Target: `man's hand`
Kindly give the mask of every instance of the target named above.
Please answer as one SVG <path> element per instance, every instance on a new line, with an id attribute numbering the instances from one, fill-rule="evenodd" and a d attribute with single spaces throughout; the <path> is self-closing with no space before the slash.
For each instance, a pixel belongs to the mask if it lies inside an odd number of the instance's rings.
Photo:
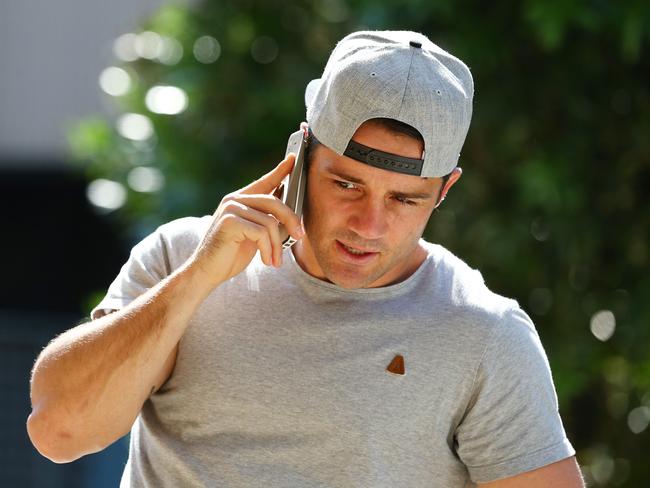
<path id="1" fill-rule="evenodd" d="M 282 203 L 273 193 L 293 167 L 295 156 L 292 152 L 270 172 L 243 188 L 224 197 L 214 214 L 211 225 L 191 260 L 215 285 L 240 273 L 250 262 L 259 249 L 263 263 L 269 266 L 280 266 L 282 258 L 282 241 L 279 231 L 279 223 L 284 224 L 294 239 L 300 239 L 304 233 L 300 219 L 290 208 Z"/>

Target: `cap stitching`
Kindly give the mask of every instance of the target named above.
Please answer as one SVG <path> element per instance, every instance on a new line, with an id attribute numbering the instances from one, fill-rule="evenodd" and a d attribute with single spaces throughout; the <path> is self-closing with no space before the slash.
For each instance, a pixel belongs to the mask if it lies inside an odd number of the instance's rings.
<path id="1" fill-rule="evenodd" d="M 411 57 L 409 65 L 409 68 L 406 79 L 406 82 L 404 86 L 404 89 L 400 103 L 399 112 L 400 113 L 401 113 L 404 102 L 404 101 L 406 94 L 406 89 L 409 83 L 410 79 L 410 75 L 413 62 L 414 53 L 416 48 L 408 48 L 411 52 Z M 426 152 L 426 148 L 425 146 L 425 150 Z"/>

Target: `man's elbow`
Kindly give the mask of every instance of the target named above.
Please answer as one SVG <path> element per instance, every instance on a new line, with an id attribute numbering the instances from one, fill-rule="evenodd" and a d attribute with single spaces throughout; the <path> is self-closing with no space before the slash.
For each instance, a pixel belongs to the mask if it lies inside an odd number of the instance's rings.
<path id="1" fill-rule="evenodd" d="M 52 461 L 59 464 L 72 462 L 80 458 L 84 455 L 95 451 L 84 450 L 80 448 L 79 438 L 73 434 L 71 430 L 67 430 L 62 424 L 48 419 L 46 414 L 33 411 L 28 417 L 26 426 L 28 435 L 33 445 L 40 454 Z"/>

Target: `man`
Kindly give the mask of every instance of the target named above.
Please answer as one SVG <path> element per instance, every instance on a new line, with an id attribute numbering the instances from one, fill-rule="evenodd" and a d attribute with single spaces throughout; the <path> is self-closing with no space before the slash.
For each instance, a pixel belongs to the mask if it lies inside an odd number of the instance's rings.
<path id="1" fill-rule="evenodd" d="M 213 216 L 181 219 L 165 225 L 137 245 L 90 321 L 61 335 L 45 349 L 35 364 L 32 381 L 33 410 L 27 431 L 40 452 L 56 462 L 66 462 L 102 449 L 131 430 L 130 454 L 121 486 L 336 487 L 582 487 L 582 481 L 560 419 L 548 363 L 531 321 L 515 302 L 488 291 L 480 275 L 443 248 L 420 239 L 428 218 L 462 174 L 456 163 L 471 120 L 473 81 L 465 64 L 414 32 L 358 32 L 345 37 L 335 48 L 321 78 L 310 84 L 306 93 L 309 140 L 306 205 L 303 221 L 273 195 L 295 162 L 292 154 L 265 176 L 223 199 Z M 297 243 L 284 252 L 278 223 L 283 224 Z"/>

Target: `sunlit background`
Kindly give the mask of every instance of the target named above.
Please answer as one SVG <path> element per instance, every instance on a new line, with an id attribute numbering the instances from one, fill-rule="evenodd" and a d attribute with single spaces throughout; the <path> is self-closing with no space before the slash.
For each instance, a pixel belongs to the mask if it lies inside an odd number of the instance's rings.
<path id="1" fill-rule="evenodd" d="M 460 160 L 465 174 L 427 228 L 427 237 L 448 247 L 482 272 L 490 288 L 517 299 L 536 324 L 552 365 L 564 423 L 590 487 L 646 487 L 650 478 L 650 354 L 649 201 L 646 196 L 650 183 L 650 2 L 529 0 L 522 1 L 418 0 L 380 3 L 368 0 L 281 1 L 217 0 L 175 2 L 122 0 L 101 4 L 69 0 L 56 2 L 22 0 L 0 3 L 0 196 L 5 226 L 1 247 L 6 260 L 0 310 L 0 486 L 117 486 L 126 456 L 126 439 L 103 452 L 62 467 L 43 459 L 30 447 L 23 425 L 29 411 L 28 374 L 37 352 L 52 336 L 82 320 L 104 292 L 135 242 L 164 222 L 180 216 L 210 214 L 223 195 L 265 172 L 282 157 L 288 136 L 304 117 L 303 92 L 306 83 L 319 75 L 333 45 L 346 33 L 363 28 L 404 28 L 421 31 L 465 61 L 473 71 L 476 87 L 474 120 Z"/>

